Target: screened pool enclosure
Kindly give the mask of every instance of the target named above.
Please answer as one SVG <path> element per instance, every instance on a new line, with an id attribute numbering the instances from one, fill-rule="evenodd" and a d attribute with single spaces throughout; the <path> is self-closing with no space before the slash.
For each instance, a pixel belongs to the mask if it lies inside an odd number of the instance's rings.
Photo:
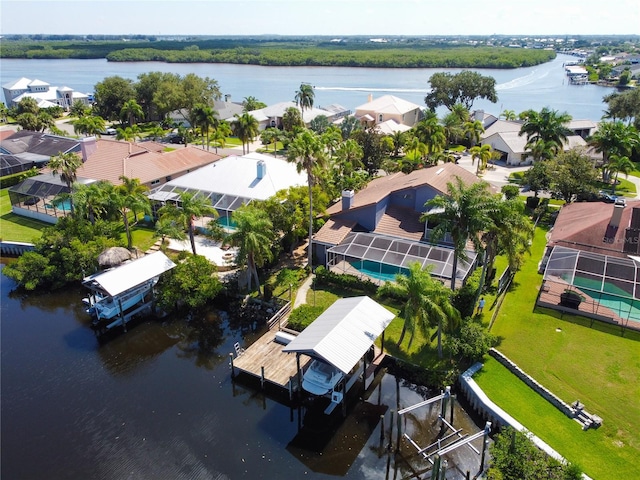
<path id="1" fill-rule="evenodd" d="M 565 247 L 555 246 L 550 255 L 545 269 L 544 280 L 539 302 L 547 306 L 556 305 L 567 308 L 579 310 L 581 314 L 616 323 L 624 327 L 640 329 L 640 259 L 631 257 L 625 258 L 604 255 L 572 249 Z"/>
<path id="2" fill-rule="evenodd" d="M 424 268 L 430 265 L 432 275 L 443 280 L 451 279 L 453 268 L 454 253 L 453 249 L 407 240 L 375 234 L 359 232 L 352 232 L 338 245 L 331 248 L 327 251 L 327 266 L 332 270 L 361 276 L 365 275 L 381 282 L 394 280 L 396 274 L 408 274 L 408 265 L 413 262 L 418 262 Z M 461 282 L 466 278 L 475 262 L 476 256 L 474 252 L 467 251 L 467 260 L 458 260 L 456 279 Z"/>

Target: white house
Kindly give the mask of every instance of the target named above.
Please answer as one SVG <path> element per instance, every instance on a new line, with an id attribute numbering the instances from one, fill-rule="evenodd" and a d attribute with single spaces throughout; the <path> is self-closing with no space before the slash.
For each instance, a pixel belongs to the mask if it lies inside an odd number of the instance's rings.
<path id="1" fill-rule="evenodd" d="M 52 86 L 48 83 L 37 79 L 33 80 L 22 76 L 19 80 L 7 83 L 2 86 L 5 98 L 7 103 L 7 107 L 15 106 L 24 98 L 32 98 L 36 100 L 40 108 L 45 108 L 55 106 L 59 106 L 67 110 L 77 100 L 81 101 L 88 106 L 92 99 L 91 95 L 77 92 L 70 88 L 65 86 L 61 87 Z"/>
<path id="2" fill-rule="evenodd" d="M 280 102 L 261 109 L 255 110 L 248 112 L 251 115 L 259 122 L 259 130 L 261 131 L 267 128 L 274 127 L 282 129 L 283 127 L 282 119 L 288 108 L 299 108 L 295 102 L 290 101 L 288 102 Z M 322 115 L 326 116 L 330 122 L 344 115 L 347 110 L 339 105 L 331 105 L 329 110 L 314 107 L 309 109 L 304 109 L 303 119 L 304 123 L 308 126 L 313 119 Z M 231 117 L 226 119 L 230 122 L 235 121 L 235 117 Z"/>

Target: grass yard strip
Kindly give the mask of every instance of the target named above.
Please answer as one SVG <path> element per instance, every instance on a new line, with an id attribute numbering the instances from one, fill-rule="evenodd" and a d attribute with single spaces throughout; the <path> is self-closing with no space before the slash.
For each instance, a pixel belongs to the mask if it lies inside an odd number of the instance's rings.
<path id="1" fill-rule="evenodd" d="M 0 239 L 7 241 L 12 241 L 25 242 L 29 243 L 36 239 L 40 238 L 42 229 L 51 225 L 46 223 L 17 215 L 11 212 L 11 205 L 8 193 L 8 189 L 0 189 Z"/>
<path id="2" fill-rule="evenodd" d="M 545 247 L 545 230 L 538 228 L 534 239 L 531 256 L 517 275 L 492 328 L 492 333 L 503 340 L 498 349 L 539 382 L 568 403 L 580 400 L 588 411 L 603 418 L 603 426 L 598 429 L 599 451 L 597 458 L 598 468 L 617 474 L 630 468 L 636 475 L 617 476 L 588 473 L 596 478 L 640 478 L 640 433 L 637 428 L 640 423 L 640 354 L 640 333 L 627 330 L 623 338 L 619 327 L 599 322 L 592 322 L 588 319 L 541 308 L 533 309 L 542 278 L 537 269 Z M 538 425 L 535 418 L 528 427 L 538 435 L 538 429 L 545 429 L 544 424 Z M 549 444 L 559 452 L 563 444 L 557 445 L 551 440 Z M 511 408 L 507 406 L 506 411 L 513 415 Z M 587 462 L 579 462 L 586 469 Z"/>
<path id="3" fill-rule="evenodd" d="M 568 460 L 581 466 L 584 472 L 593 478 L 602 479 L 637 478 L 638 472 L 633 460 L 623 448 L 609 450 L 607 460 L 603 459 L 603 445 L 608 441 L 607 434 L 603 429 L 582 431 L 581 425 L 566 416 L 534 391 L 493 358 L 488 358 L 481 371 L 474 378 L 491 400 L 506 411 L 533 433 L 551 446 Z"/>

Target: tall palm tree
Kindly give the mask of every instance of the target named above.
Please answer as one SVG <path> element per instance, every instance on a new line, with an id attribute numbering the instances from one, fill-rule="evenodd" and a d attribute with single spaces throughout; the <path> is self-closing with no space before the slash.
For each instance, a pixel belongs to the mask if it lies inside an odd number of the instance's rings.
<path id="1" fill-rule="evenodd" d="M 144 112 L 142 108 L 134 98 L 130 100 L 126 101 L 120 111 L 120 119 L 127 119 L 128 123 L 130 127 L 134 125 L 137 119 L 144 119 Z"/>
<path id="2" fill-rule="evenodd" d="M 403 327 L 397 345 L 401 344 L 407 332 L 410 334 L 408 348 L 411 346 L 416 328 L 426 335 L 430 326 L 435 324 L 437 328 L 438 348 L 439 356 L 442 357 L 442 346 L 441 335 L 445 324 L 451 331 L 460 321 L 460 312 L 451 305 L 451 296 L 452 292 L 437 280 L 433 279 L 428 269 L 423 269 L 419 262 L 413 262 L 408 265 L 409 275 L 400 274 L 396 275 L 395 282 L 387 282 L 379 289 L 382 295 L 389 294 L 407 299 L 402 311 L 402 316 L 404 320 Z"/>
<path id="3" fill-rule="evenodd" d="M 602 175 L 605 182 L 609 182 L 612 171 L 609 167 L 611 155 L 626 156 L 630 156 L 634 148 L 640 145 L 640 139 L 637 131 L 633 125 L 628 125 L 620 121 L 612 121 L 610 122 L 601 122 L 598 127 L 597 131 L 593 134 L 589 140 L 589 144 L 594 147 L 596 151 L 603 153 L 603 160 Z"/>
<path id="4" fill-rule="evenodd" d="M 233 212 L 232 217 L 237 228 L 225 239 L 230 244 L 238 248 L 236 259 L 237 264 L 246 262 L 249 275 L 248 287 L 251 292 L 251 278 L 255 279 L 255 284 L 260 295 L 262 295 L 257 269 L 263 266 L 265 262 L 273 259 L 272 242 L 274 236 L 273 225 L 266 212 L 254 206 L 246 205 Z"/>
<path id="5" fill-rule="evenodd" d="M 471 147 L 473 147 L 480 142 L 481 135 L 485 130 L 483 125 L 481 121 L 477 120 L 469 121 L 463 124 L 463 129 Z"/>
<path id="6" fill-rule="evenodd" d="M 315 93 L 312 85 L 304 83 L 301 83 L 299 90 L 295 94 L 294 99 L 297 105 L 300 108 L 303 118 L 305 109 L 313 109 Z"/>
<path id="7" fill-rule="evenodd" d="M 77 179 L 76 171 L 82 166 L 82 158 L 76 154 L 71 152 L 65 153 L 60 152 L 57 156 L 52 157 L 48 164 L 49 168 L 54 176 L 60 174 L 60 179 L 66 183 L 68 193 L 72 193 L 72 185 Z M 70 205 L 71 208 L 71 212 L 73 215 L 74 209 L 73 200 Z"/>
<path id="8" fill-rule="evenodd" d="M 304 130 L 297 136 L 293 140 L 289 145 L 287 152 L 287 160 L 296 164 L 298 172 L 305 171 L 307 175 L 309 203 L 309 230 L 308 253 L 308 266 L 312 268 L 312 247 L 313 225 L 313 194 L 312 190 L 315 182 L 314 169 L 314 165 L 323 168 L 326 162 L 325 148 L 319 136 L 310 130 Z"/>
<path id="9" fill-rule="evenodd" d="M 497 255 L 502 252 L 507 258 L 510 270 L 514 273 L 520 268 L 524 253 L 528 251 L 534 232 L 534 228 L 529 218 L 524 212 L 524 204 L 518 199 L 503 200 L 501 195 L 493 195 L 487 202 L 488 208 L 486 209 L 489 219 L 482 233 L 481 239 L 484 246 L 485 257 L 479 285 L 476 295 L 476 301 L 481 294 L 488 274 L 492 269 Z"/>
<path id="10" fill-rule="evenodd" d="M 232 126 L 234 134 L 241 140 L 243 149 L 243 155 L 247 153 L 249 144 L 258 134 L 259 124 L 257 119 L 248 113 L 244 113 L 241 115 L 236 114 Z M 247 148 L 245 151 L 245 145 Z"/>
<path id="11" fill-rule="evenodd" d="M 196 254 L 194 222 L 196 218 L 207 216 L 218 217 L 218 212 L 211 204 L 210 200 L 206 197 L 202 195 L 197 195 L 187 191 L 182 191 L 179 196 L 178 205 L 169 203 L 160 208 L 158 212 L 160 220 L 168 221 L 172 219 L 178 224 L 183 226 L 188 232 L 193 254 Z"/>
<path id="12" fill-rule="evenodd" d="M 134 179 L 123 176 L 119 176 L 122 184 L 116 187 L 113 198 L 113 202 L 118 208 L 120 212 L 126 232 L 128 249 L 131 249 L 133 245 L 129 219 L 129 212 L 132 212 L 134 216 L 134 224 L 137 220 L 137 213 L 141 212 L 149 214 L 151 210 L 149 199 L 144 193 L 149 189 L 145 186 L 140 184 L 139 178 Z"/>
<path id="13" fill-rule="evenodd" d="M 476 171 L 477 176 L 481 170 L 485 170 L 489 160 L 493 157 L 493 150 L 490 144 L 484 144 L 482 145 L 477 145 L 471 148 L 470 152 L 472 156 L 472 165 L 475 158 L 478 158 L 478 163 Z"/>
<path id="14" fill-rule="evenodd" d="M 612 154 L 609 158 L 609 168 L 611 172 L 615 172 L 615 177 L 613 182 L 612 193 L 615 194 L 616 186 L 618 182 L 618 177 L 619 173 L 623 173 L 627 179 L 629 174 L 636 169 L 635 164 L 626 156 L 622 155 Z"/>
<path id="15" fill-rule="evenodd" d="M 419 138 L 421 142 L 427 146 L 427 154 L 430 155 L 442 151 L 446 145 L 446 137 L 444 127 L 438 123 L 438 120 L 436 116 L 431 116 L 418 123 L 415 128 L 415 135 Z"/>
<path id="16" fill-rule="evenodd" d="M 197 104 L 192 111 L 192 115 L 196 123 L 206 135 L 207 149 L 208 151 L 210 146 L 209 139 L 210 128 L 216 125 L 217 121 L 217 112 L 210 106 L 202 104 Z M 205 136 L 203 135 L 203 145 Z"/>
<path id="17" fill-rule="evenodd" d="M 527 142 L 525 146 L 525 151 L 529 153 L 533 159 L 534 162 L 539 161 L 549 160 L 555 156 L 556 144 L 552 141 L 546 141 L 542 139 L 538 139 L 537 141 L 531 142 Z"/>
<path id="18" fill-rule="evenodd" d="M 442 240 L 448 232 L 453 239 L 454 255 L 451 282 L 451 289 L 455 290 L 458 260 L 467 260 L 466 247 L 467 240 L 471 240 L 476 251 L 480 253 L 483 249 L 479 234 L 486 228 L 490 220 L 488 210 L 492 205 L 487 182 L 479 182 L 468 186 L 457 176 L 455 183 L 447 182 L 447 195 L 438 195 L 424 204 L 429 209 L 422 215 L 421 220 L 434 219 L 437 223 L 432 232 L 431 241 L 437 242 Z"/>
<path id="19" fill-rule="evenodd" d="M 547 142 L 553 142 L 555 155 L 562 150 L 564 142 L 566 142 L 568 136 L 573 133 L 565 125 L 570 122 L 572 118 L 567 112 L 560 113 L 555 110 L 551 110 L 545 106 L 539 113 L 533 110 L 529 110 L 522 113 L 524 120 L 519 133 L 520 136 L 526 135 L 527 143 L 534 143 L 541 139 Z"/>
<path id="20" fill-rule="evenodd" d="M 393 143 L 393 156 L 397 158 L 400 156 L 400 153 L 406 143 L 406 136 L 404 132 L 400 131 L 395 131 L 390 137 Z"/>
<path id="21" fill-rule="evenodd" d="M 226 140 L 232 133 L 231 127 L 228 122 L 224 121 L 219 121 L 214 130 L 212 141 L 214 142 L 216 154 L 218 152 L 218 148 L 224 148 L 226 145 Z"/>

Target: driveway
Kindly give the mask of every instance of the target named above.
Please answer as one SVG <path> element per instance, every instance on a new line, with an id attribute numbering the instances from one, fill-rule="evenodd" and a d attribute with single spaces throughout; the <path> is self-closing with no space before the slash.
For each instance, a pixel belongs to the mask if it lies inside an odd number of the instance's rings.
<path id="1" fill-rule="evenodd" d="M 518 167 L 514 167 L 499 165 L 493 165 L 493 169 L 487 169 L 484 173 L 481 178 L 489 183 L 499 189 L 503 186 L 509 184 L 509 174 L 516 172 L 522 172 L 528 170 L 531 166 Z M 477 159 L 474 165 L 472 165 L 472 159 L 471 155 L 463 155 L 461 159 L 458 161 L 458 165 L 470 172 L 476 175 L 477 165 Z"/>

